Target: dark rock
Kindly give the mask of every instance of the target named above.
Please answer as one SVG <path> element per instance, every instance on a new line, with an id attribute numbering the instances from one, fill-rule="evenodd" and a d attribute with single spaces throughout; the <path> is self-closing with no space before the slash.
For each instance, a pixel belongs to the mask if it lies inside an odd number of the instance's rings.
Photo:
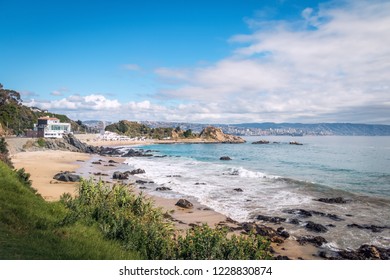
<path id="1" fill-rule="evenodd" d="M 288 210 L 283 210 L 282 212 L 290 214 L 296 215 L 303 218 L 311 217 L 312 216 L 311 212 L 303 209 L 286 209 Z"/>
<path id="2" fill-rule="evenodd" d="M 99 161 L 94 161 L 96 162 L 92 162 L 92 164 L 101 165 L 101 162 Z"/>
<path id="3" fill-rule="evenodd" d="M 139 168 L 134 170 L 133 170 L 129 172 L 130 175 L 141 174 L 145 173 L 145 170 Z"/>
<path id="4" fill-rule="evenodd" d="M 108 176 L 108 174 L 103 173 L 99 172 L 95 172 L 97 173 L 93 173 L 93 175 L 98 176 Z"/>
<path id="5" fill-rule="evenodd" d="M 206 185 L 206 183 L 201 183 L 197 182 L 197 183 L 194 184 L 196 185 Z"/>
<path id="6" fill-rule="evenodd" d="M 113 173 L 113 179 L 123 180 L 128 179 L 128 174 L 117 171 Z"/>
<path id="7" fill-rule="evenodd" d="M 303 145 L 303 144 L 296 141 L 292 141 L 288 143 L 291 145 Z"/>
<path id="8" fill-rule="evenodd" d="M 235 188 L 234 191 L 238 192 L 242 192 L 244 191 L 240 188 Z"/>
<path id="9" fill-rule="evenodd" d="M 221 158 L 220 156 L 220 160 L 232 160 L 230 157 L 226 156 L 222 156 Z"/>
<path id="10" fill-rule="evenodd" d="M 300 245 L 304 245 L 308 243 L 314 244 L 315 246 L 319 247 L 328 242 L 327 241 L 325 238 L 324 238 L 320 236 L 316 236 L 306 235 L 307 236 L 302 236 L 297 238 L 297 240 Z"/>
<path id="11" fill-rule="evenodd" d="M 321 198 L 315 200 L 325 203 L 334 204 L 344 204 L 348 202 L 348 201 L 341 197 L 338 197 L 334 198 Z"/>
<path id="12" fill-rule="evenodd" d="M 315 215 L 325 217 L 335 221 L 342 221 L 343 219 L 338 216 L 334 214 L 330 214 L 317 211 L 313 210 L 295 209 L 286 209 L 288 210 L 283 210 L 284 213 L 293 214 L 303 218 L 312 217 L 310 216 Z"/>
<path id="13" fill-rule="evenodd" d="M 298 225 L 302 222 L 300 220 L 295 218 L 291 218 L 290 220 L 290 218 L 285 221 L 291 224 Z"/>
<path id="14" fill-rule="evenodd" d="M 125 157 L 150 157 L 154 155 L 145 153 L 141 150 L 130 149 L 124 154 L 120 156 Z"/>
<path id="15" fill-rule="evenodd" d="M 255 218 L 258 220 L 269 222 L 275 223 L 276 224 L 280 224 L 281 222 L 285 222 L 286 220 L 286 218 L 279 217 L 275 217 L 260 215 L 259 215 Z"/>
<path id="16" fill-rule="evenodd" d="M 114 160 L 110 160 L 107 162 L 112 163 L 119 163 Z"/>
<path id="17" fill-rule="evenodd" d="M 144 186 L 140 186 L 142 187 L 139 187 L 139 189 L 148 189 Z"/>
<path id="18" fill-rule="evenodd" d="M 77 182 L 81 180 L 81 177 L 79 175 L 73 174 L 68 171 L 64 171 L 66 172 L 61 172 L 54 175 L 53 179 L 55 179 L 59 181 L 68 182 Z"/>
<path id="19" fill-rule="evenodd" d="M 373 260 L 377 259 L 384 260 L 389 260 L 390 258 L 390 248 L 385 249 L 385 248 L 378 247 L 374 245 L 371 245 L 365 244 L 361 246 L 356 250 L 343 250 L 336 252 L 336 259 L 360 260 Z"/>
<path id="20" fill-rule="evenodd" d="M 155 182 L 152 181 L 138 180 L 136 180 L 135 183 L 140 184 L 151 184 Z"/>
<path id="21" fill-rule="evenodd" d="M 168 187 L 158 187 L 157 186 L 156 191 L 169 191 L 172 189 Z"/>
<path id="22" fill-rule="evenodd" d="M 324 226 L 320 224 L 315 223 L 311 221 L 308 221 L 306 225 L 305 224 L 305 228 L 309 230 L 310 231 L 319 232 L 323 232 L 323 233 L 328 231 L 328 229 Z"/>
<path id="23" fill-rule="evenodd" d="M 165 177 L 172 177 L 179 178 L 183 176 L 179 175 L 168 175 Z"/>
<path id="24" fill-rule="evenodd" d="M 179 199 L 175 205 L 180 207 L 188 209 L 193 208 L 193 204 L 189 201 L 185 199 Z"/>
<path id="25" fill-rule="evenodd" d="M 355 224 L 349 224 L 346 226 L 351 227 L 355 227 L 360 229 L 364 229 L 371 230 L 373 232 L 381 232 L 385 229 L 389 228 L 390 230 L 390 227 L 386 226 L 367 225 L 361 225 L 357 224 L 353 223 Z"/>
<path id="26" fill-rule="evenodd" d="M 266 140 L 261 140 L 257 141 L 251 143 L 253 144 L 269 144 L 270 142 Z"/>

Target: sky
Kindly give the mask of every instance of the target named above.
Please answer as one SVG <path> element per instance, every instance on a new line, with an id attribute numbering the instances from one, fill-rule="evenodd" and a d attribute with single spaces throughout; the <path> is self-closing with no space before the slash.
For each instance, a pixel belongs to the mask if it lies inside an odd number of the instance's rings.
<path id="1" fill-rule="evenodd" d="M 137 121 L 141 120 L 204 123 L 284 122 L 300 122 L 304 123 L 335 122 L 390 124 L 390 1 L 364 0 L 306 1 L 288 0 L 126 0 L 94 1 L 80 0 L 52 1 L 0 0 L 0 82 L 4 88 L 16 90 L 21 93 L 24 104 L 67 115 L 74 120 L 96 120 L 117 121 L 123 119 Z"/>

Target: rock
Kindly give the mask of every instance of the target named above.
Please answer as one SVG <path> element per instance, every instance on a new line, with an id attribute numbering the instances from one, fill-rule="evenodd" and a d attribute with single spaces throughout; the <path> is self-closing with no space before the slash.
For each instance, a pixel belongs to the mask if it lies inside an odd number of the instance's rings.
<path id="1" fill-rule="evenodd" d="M 270 142 L 266 140 L 261 140 L 257 141 L 251 143 L 253 144 L 269 144 Z"/>
<path id="2" fill-rule="evenodd" d="M 179 175 L 168 175 L 165 177 L 172 177 L 179 178 L 183 176 Z"/>
<path id="3" fill-rule="evenodd" d="M 101 165 L 101 161 L 94 161 L 96 162 L 92 162 L 92 164 Z"/>
<path id="4" fill-rule="evenodd" d="M 355 227 L 360 229 L 364 229 L 371 230 L 373 232 L 381 232 L 385 229 L 390 228 L 389 226 L 384 226 L 368 225 L 361 225 L 357 224 L 353 223 L 355 224 L 349 224 L 346 226 L 351 227 Z"/>
<path id="5" fill-rule="evenodd" d="M 185 199 L 179 199 L 175 205 L 180 207 L 188 209 L 193 208 L 193 204 L 189 201 Z"/>
<path id="6" fill-rule="evenodd" d="M 150 157 L 154 155 L 145 153 L 141 150 L 129 149 L 126 153 L 121 155 L 123 157 Z"/>
<path id="7" fill-rule="evenodd" d="M 274 260 L 292 260 L 287 256 L 277 255 L 279 256 L 274 257 Z"/>
<path id="8" fill-rule="evenodd" d="M 324 226 L 320 224 L 315 223 L 311 221 L 308 221 L 306 225 L 305 224 L 305 228 L 309 230 L 310 231 L 319 232 L 323 232 L 323 233 L 328 231 L 328 229 Z"/>
<path id="9" fill-rule="evenodd" d="M 305 235 L 307 236 L 302 236 L 297 238 L 297 240 L 300 245 L 304 245 L 308 243 L 314 244 L 315 246 L 319 247 L 328 242 L 327 241 L 324 237 L 319 236 Z"/>
<path id="10" fill-rule="evenodd" d="M 290 214 L 299 215 L 297 216 L 301 217 L 305 218 L 310 217 L 312 216 L 311 212 L 303 209 L 286 209 L 288 210 L 283 210 L 282 212 Z"/>
<path id="11" fill-rule="evenodd" d="M 197 183 L 194 184 L 196 185 L 206 185 L 206 183 L 201 183 L 197 182 Z"/>
<path id="12" fill-rule="evenodd" d="M 152 181 L 138 180 L 136 180 L 135 183 L 140 184 L 151 184 L 155 182 Z"/>
<path id="13" fill-rule="evenodd" d="M 77 182 L 81 180 L 81 177 L 79 175 L 73 174 L 68 171 L 64 171 L 66 172 L 61 172 L 54 175 L 53 179 L 55 179 L 59 181 L 68 182 Z"/>
<path id="14" fill-rule="evenodd" d="M 112 163 L 119 163 L 114 160 L 110 160 L 107 162 Z"/>
<path id="15" fill-rule="evenodd" d="M 145 173 L 145 170 L 139 168 L 134 170 L 133 170 L 128 173 L 132 175 L 138 174 L 142 174 Z"/>
<path id="16" fill-rule="evenodd" d="M 113 173 L 113 179 L 121 180 L 125 180 L 128 179 L 128 174 L 117 171 Z"/>
<path id="17" fill-rule="evenodd" d="M 307 218 L 313 216 L 311 215 L 315 215 L 325 217 L 335 221 L 340 221 L 345 220 L 334 214 L 330 214 L 317 211 L 313 210 L 295 209 L 286 209 L 288 210 L 283 210 L 284 213 L 293 214 L 303 218 Z"/>
<path id="18" fill-rule="evenodd" d="M 285 221 L 291 224 L 298 225 L 302 222 L 298 219 L 294 218 L 290 218 Z"/>
<path id="19" fill-rule="evenodd" d="M 279 227 L 278 229 L 277 227 L 277 231 L 278 235 L 286 239 L 290 237 L 290 235 L 283 227 Z"/>
<path id="20" fill-rule="evenodd" d="M 336 259 L 360 260 L 375 260 L 373 259 L 389 260 L 390 258 L 390 248 L 385 249 L 385 248 L 378 247 L 374 245 L 371 245 L 365 244 L 361 246 L 356 250 L 342 250 L 337 252 L 336 255 L 337 253 Z"/>
<path id="21" fill-rule="evenodd" d="M 296 141 L 292 141 L 288 143 L 291 145 L 303 145 L 303 144 Z"/>
<path id="22" fill-rule="evenodd" d="M 284 222 L 286 221 L 286 218 L 279 217 L 275 217 L 260 215 L 259 215 L 255 218 L 258 220 L 269 222 L 277 224 L 281 224 L 279 223 Z"/>
<path id="23" fill-rule="evenodd" d="M 333 198 L 321 198 L 315 200 L 325 203 L 334 204 L 344 204 L 348 202 L 348 201 L 341 197 L 337 197 Z"/>
<path id="24" fill-rule="evenodd" d="M 169 191 L 172 189 L 168 187 L 158 187 L 157 186 L 156 191 Z"/>
<path id="25" fill-rule="evenodd" d="M 234 191 L 238 192 L 242 192 L 244 191 L 240 188 L 236 188 L 232 190 L 234 190 Z"/>
<path id="26" fill-rule="evenodd" d="M 233 160 L 228 156 L 223 156 L 219 158 L 221 159 L 219 160 L 226 160 L 224 161 L 229 160 Z"/>
<path id="27" fill-rule="evenodd" d="M 204 128 L 199 135 L 199 139 L 220 143 L 244 143 L 246 142 L 243 138 L 236 136 L 223 133 L 223 132 L 220 128 L 216 128 L 211 126 L 207 126 L 209 127 Z"/>

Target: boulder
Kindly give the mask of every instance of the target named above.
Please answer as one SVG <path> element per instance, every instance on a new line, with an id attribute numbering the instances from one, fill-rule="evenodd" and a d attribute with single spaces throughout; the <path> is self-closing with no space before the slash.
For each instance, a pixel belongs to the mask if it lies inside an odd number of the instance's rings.
<path id="1" fill-rule="evenodd" d="M 269 144 L 270 142 L 266 140 L 261 140 L 257 141 L 251 143 L 253 144 Z"/>
<path id="2" fill-rule="evenodd" d="M 53 179 L 55 179 L 59 181 L 68 182 L 77 182 L 81 180 L 81 177 L 79 175 L 73 174 L 68 171 L 64 171 L 66 172 L 61 172 L 54 175 Z"/>
<path id="3" fill-rule="evenodd" d="M 242 192 L 244 191 L 240 188 L 234 188 L 233 190 L 237 192 Z"/>
<path id="4" fill-rule="evenodd" d="M 145 173 L 145 170 L 138 168 L 139 169 L 135 169 L 129 172 L 130 175 L 141 174 Z"/>
<path id="5" fill-rule="evenodd" d="M 305 235 L 307 236 L 302 236 L 297 238 L 297 240 L 300 245 L 304 245 L 308 243 L 310 243 L 318 247 L 322 246 L 323 244 L 327 243 L 327 240 L 323 237 L 319 236 Z"/>
<path id="6" fill-rule="evenodd" d="M 353 224 L 349 224 L 346 226 L 351 227 L 355 227 L 355 228 L 371 230 L 373 232 L 381 232 L 385 229 L 390 228 L 389 226 L 385 226 L 369 225 L 361 225 L 354 223 Z"/>
<path id="7" fill-rule="evenodd" d="M 229 160 L 233 160 L 228 156 L 224 156 L 220 157 L 220 160 L 224 160 L 226 161 Z"/>
<path id="8" fill-rule="evenodd" d="M 156 191 L 168 191 L 173 190 L 171 188 L 167 187 L 158 187 L 157 186 Z"/>
<path id="9" fill-rule="evenodd" d="M 128 174 L 117 171 L 113 173 L 113 179 L 121 180 L 125 180 L 128 179 Z"/>
<path id="10" fill-rule="evenodd" d="M 188 209 L 193 208 L 193 204 L 189 201 L 185 199 L 179 199 L 175 205 L 181 207 L 181 208 L 185 208 Z"/>
<path id="11" fill-rule="evenodd" d="M 341 197 L 337 197 L 333 198 L 321 198 L 315 200 L 325 203 L 334 204 L 344 204 L 348 202 L 348 201 Z"/>
<path id="12" fill-rule="evenodd" d="M 328 229 L 324 226 L 320 224 L 315 223 L 311 221 L 308 221 L 305 226 L 306 229 L 310 231 L 318 232 L 322 232 L 323 233 L 328 231 Z"/>
<path id="13" fill-rule="evenodd" d="M 260 215 L 259 215 L 255 218 L 258 220 L 269 222 L 273 223 L 278 224 L 282 222 L 285 222 L 286 220 L 286 218 L 279 217 L 275 217 Z"/>

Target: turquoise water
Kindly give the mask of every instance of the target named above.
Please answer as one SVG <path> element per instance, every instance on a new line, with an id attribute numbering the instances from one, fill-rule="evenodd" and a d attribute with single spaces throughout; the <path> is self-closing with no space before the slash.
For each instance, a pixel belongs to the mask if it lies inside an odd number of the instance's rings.
<path id="1" fill-rule="evenodd" d="M 153 194 L 174 197 L 187 196 L 198 200 L 202 203 L 239 221 L 253 221 L 258 214 L 285 217 L 289 217 L 283 210 L 297 208 L 335 214 L 343 218 L 341 222 L 334 222 L 328 233 L 320 234 L 331 241 L 328 246 L 339 248 L 354 248 L 366 243 L 390 247 L 390 229 L 385 229 L 379 233 L 346 227 L 353 223 L 368 225 L 390 226 L 390 137 L 328 137 L 246 137 L 247 143 L 243 144 L 182 144 L 148 145 L 140 148 L 153 150 L 154 155 L 167 157 L 139 158 L 131 158 L 126 161 L 130 166 L 147 170 L 143 177 L 154 180 L 157 184 L 171 188 L 172 192 L 165 193 L 155 192 Z M 314 200 L 323 197 L 335 197 L 341 196 L 351 201 L 346 204 L 326 204 Z M 308 234 L 301 226 L 282 225 L 297 235 Z M 322 217 L 312 217 L 313 221 L 324 224 L 332 222 Z M 269 140 L 270 144 L 253 145 L 252 142 L 262 139 Z M 228 156 L 233 160 L 225 161 L 218 160 L 222 156 Z M 290 145 L 289 141 L 298 141 L 304 145 Z M 241 188 L 243 192 L 236 192 L 234 188 Z"/>

